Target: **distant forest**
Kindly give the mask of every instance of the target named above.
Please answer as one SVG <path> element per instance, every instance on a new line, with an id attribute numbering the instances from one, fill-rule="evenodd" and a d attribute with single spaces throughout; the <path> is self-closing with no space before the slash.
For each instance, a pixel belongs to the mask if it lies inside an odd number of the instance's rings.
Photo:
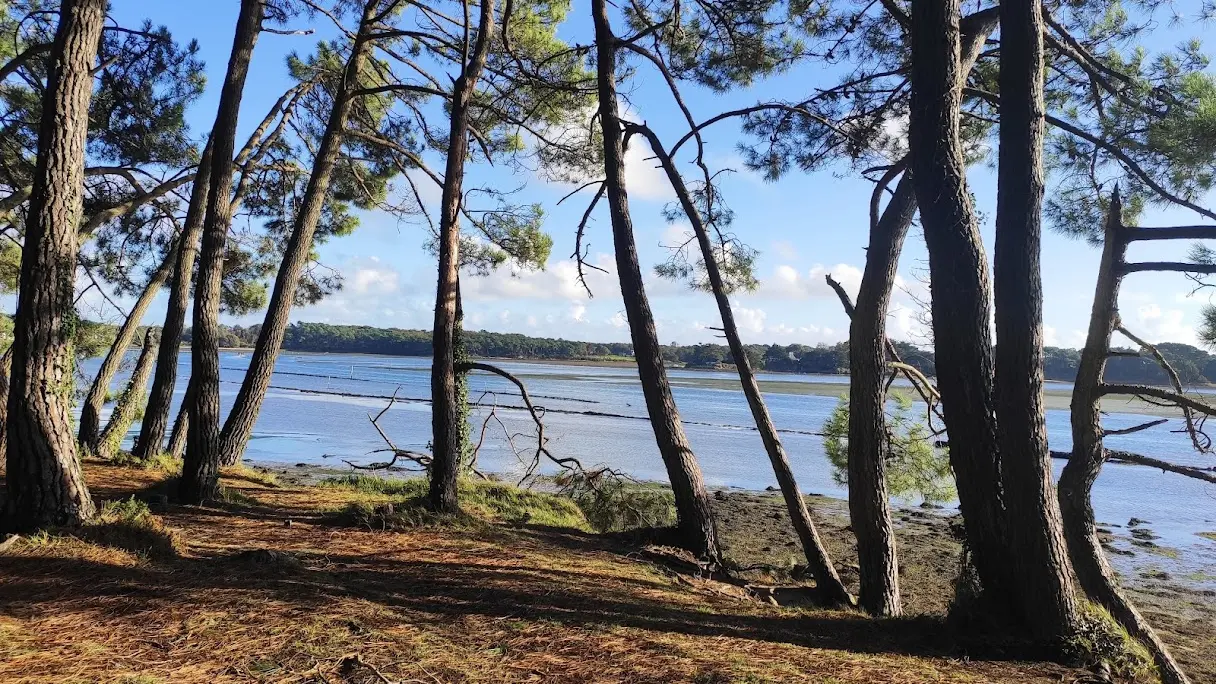
<path id="1" fill-rule="evenodd" d="M 315 323 L 298 323 L 288 326 L 283 348 L 290 351 L 370 354 L 404 356 L 431 356 L 431 331 Z M 632 344 L 622 342 L 602 343 L 531 337 L 522 334 L 466 331 L 463 338 L 468 353 L 474 357 L 549 360 L 618 360 L 632 357 Z M 849 362 L 847 341 L 829 345 L 747 345 L 750 359 L 757 370 L 817 374 L 848 374 Z M 1188 344 L 1165 342 L 1156 345 L 1187 385 L 1216 383 L 1216 356 Z M 1151 358 L 1115 355 L 1109 360 L 1105 378 L 1111 382 L 1167 385 L 1169 379 Z M 722 344 L 672 345 L 662 347 L 667 362 L 695 368 L 717 368 L 729 365 L 730 351 Z M 1080 350 L 1047 346 L 1045 350 L 1045 372 L 1047 379 L 1070 382 L 1075 378 Z M 235 348 L 253 347 L 261 326 L 221 326 L 220 346 Z M 933 352 L 905 342 L 894 343 L 902 359 L 928 375 L 934 375 Z M 183 341 L 190 342 L 190 329 L 184 332 Z"/>

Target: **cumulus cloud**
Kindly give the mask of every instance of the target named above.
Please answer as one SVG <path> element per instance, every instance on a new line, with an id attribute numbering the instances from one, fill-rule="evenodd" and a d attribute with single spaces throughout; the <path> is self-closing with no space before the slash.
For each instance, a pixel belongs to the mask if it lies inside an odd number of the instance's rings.
<path id="1" fill-rule="evenodd" d="M 569 260 L 551 262 L 544 271 L 503 267 L 484 277 L 462 279 L 462 294 L 471 301 L 530 300 L 558 300 L 581 301 L 588 299 L 586 291 L 579 282 L 576 263 Z M 619 297 L 619 284 L 614 273 L 615 266 L 611 255 L 601 253 L 594 256 L 588 262 L 604 271 L 587 268 L 585 272 L 587 283 L 597 297 Z"/>
<path id="2" fill-rule="evenodd" d="M 1162 309 L 1156 302 L 1138 306 L 1136 310 L 1136 321 L 1134 332 L 1151 341 L 1169 341 L 1196 344 L 1197 340 L 1195 328 L 1185 322 L 1185 312 L 1180 309 Z"/>
<path id="3" fill-rule="evenodd" d="M 366 265 L 355 265 L 347 277 L 350 291 L 357 294 L 390 294 L 398 291 L 400 278 L 399 274 L 396 270 L 381 263 L 377 257 L 371 257 L 366 260 Z"/>
<path id="4" fill-rule="evenodd" d="M 829 267 L 817 263 L 808 271 L 802 272 L 792 266 L 785 264 L 778 265 L 771 276 L 762 281 L 760 292 L 762 296 L 785 299 L 836 298 L 835 292 L 826 283 L 825 275 L 830 275 L 840 283 L 851 296 L 855 297 L 860 283 L 862 272 L 860 268 L 848 264 L 840 263 Z"/>
<path id="5" fill-rule="evenodd" d="M 743 332 L 756 333 L 761 333 L 765 331 L 765 323 L 767 316 L 766 312 L 761 309 L 737 306 L 733 307 L 737 325 Z"/>

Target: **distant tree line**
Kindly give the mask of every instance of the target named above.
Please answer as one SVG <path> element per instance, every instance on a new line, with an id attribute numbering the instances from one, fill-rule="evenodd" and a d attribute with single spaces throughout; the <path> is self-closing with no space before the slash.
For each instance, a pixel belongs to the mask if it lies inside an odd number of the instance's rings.
<path id="1" fill-rule="evenodd" d="M 404 356 L 431 356 L 431 331 L 301 322 L 288 326 L 283 346 L 286 350 L 306 352 L 352 353 Z M 551 360 L 606 360 L 633 357 L 632 344 L 625 342 L 589 342 L 526 336 L 522 334 L 466 331 L 463 338 L 469 354 L 476 357 Z M 832 344 L 747 345 L 746 350 L 754 368 L 765 371 L 816 374 L 848 374 L 849 366 L 848 342 Z M 1187 385 L 1216 384 L 1216 355 L 1184 343 L 1166 342 L 1156 345 Z M 671 344 L 661 347 L 665 362 L 696 368 L 715 368 L 733 365 L 728 347 L 720 344 L 705 343 L 688 345 Z M 1116 355 L 1107 363 L 1106 378 L 1112 382 L 1163 385 L 1170 381 L 1152 357 Z M 1045 373 L 1048 380 L 1071 382 L 1076 376 L 1081 350 L 1057 347 L 1045 347 Z M 893 342 L 903 361 L 930 376 L 935 374 L 933 352 L 907 342 Z M 259 335 L 260 325 L 219 327 L 221 347 L 251 348 Z M 183 342 L 190 343 L 191 330 L 184 331 Z M 1130 348 L 1116 352 L 1135 353 Z"/>

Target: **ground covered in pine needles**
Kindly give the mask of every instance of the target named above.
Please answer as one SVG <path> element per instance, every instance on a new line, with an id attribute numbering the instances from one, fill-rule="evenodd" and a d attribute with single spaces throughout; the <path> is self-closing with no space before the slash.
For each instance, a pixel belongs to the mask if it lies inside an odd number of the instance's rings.
<path id="1" fill-rule="evenodd" d="M 96 500 L 110 503 L 97 523 L 83 530 L 19 538 L 0 553 L 0 682 L 174 682 L 579 682 L 1079 682 L 1078 673 L 1050 664 L 1014 660 L 1017 654 L 963 645 L 940 621 L 927 617 L 875 621 L 850 612 L 773 606 L 720 583 L 689 578 L 638 557 L 617 542 L 579 530 L 578 511 L 558 502 L 540 502 L 485 485 L 469 496 L 475 514 L 451 521 L 404 516 L 383 506 L 399 493 L 357 485 L 317 487 L 280 485 L 247 470 L 225 476 L 225 502 L 204 508 L 156 505 L 164 473 L 90 462 L 85 471 Z M 154 503 L 149 514 L 128 499 L 134 494 Z"/>

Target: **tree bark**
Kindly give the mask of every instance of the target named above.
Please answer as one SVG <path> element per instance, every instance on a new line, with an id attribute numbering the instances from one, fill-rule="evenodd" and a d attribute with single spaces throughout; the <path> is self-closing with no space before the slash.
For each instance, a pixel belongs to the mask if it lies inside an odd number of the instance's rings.
<path id="1" fill-rule="evenodd" d="M 1088 597 L 1106 608 L 1126 631 L 1150 650 L 1164 682 L 1168 684 L 1187 684 L 1187 678 L 1153 629 L 1120 590 L 1114 572 L 1109 565 L 1097 534 L 1091 495 L 1093 485 L 1108 455 L 1103 442 L 1100 388 L 1114 330 L 1119 325 L 1118 296 L 1123 274 L 1120 267 L 1124 260 L 1128 243 L 1127 230 L 1122 226 L 1120 198 L 1116 192 L 1111 202 L 1105 228 L 1105 237 L 1086 342 L 1080 357 L 1071 403 L 1072 454 L 1063 469 L 1058 485 L 1058 494 L 1066 542 L 1078 582 Z"/>
<path id="2" fill-rule="evenodd" d="M 432 401 L 433 457 L 429 488 L 429 504 L 435 511 L 454 512 L 459 509 L 457 486 L 463 458 L 464 436 L 467 430 L 460 404 L 458 379 L 456 371 L 459 275 L 460 211 L 463 194 L 464 166 L 468 154 L 469 106 L 486 61 L 494 27 L 493 0 L 482 0 L 476 42 L 472 57 L 454 84 L 450 113 L 449 143 L 441 199 L 439 258 L 433 337 L 433 360 L 431 380 Z"/>
<path id="3" fill-rule="evenodd" d="M 145 413 L 133 452 L 137 459 L 146 460 L 156 456 L 161 450 L 176 385 L 181 341 L 190 295 L 194 265 L 200 233 L 202 232 L 210 173 L 200 171 L 192 188 L 190 202 L 182 232 L 179 238 L 172 284 L 159 343 L 155 374 Z M 200 161 L 199 170 L 211 169 L 212 145 L 209 139 Z"/>
<path id="4" fill-rule="evenodd" d="M 10 392 L 10 381 L 12 365 L 12 344 L 0 358 L 0 454 L 7 454 L 7 443 L 8 403 Z M 0 507 L 0 516 L 4 511 Z"/>
<path id="5" fill-rule="evenodd" d="M 182 405 L 179 408 L 165 451 L 175 460 L 183 458 L 186 448 L 190 418 L 189 409 L 190 390 L 188 386 Z"/>
<path id="6" fill-rule="evenodd" d="M 678 520 L 680 543 L 692 552 L 716 562 L 721 554 L 708 494 L 697 462 L 684 432 L 664 367 L 654 319 L 645 292 L 629 210 L 624 177 L 624 145 L 618 109 L 615 75 L 617 43 L 608 16 L 606 0 L 593 0 L 592 7 L 596 39 L 600 125 L 602 130 L 607 197 L 612 225 L 618 274 L 639 373 L 649 416 L 674 494 Z"/>
<path id="7" fill-rule="evenodd" d="M 266 0 L 242 0 L 227 72 L 212 133 L 213 157 L 210 171 L 207 204 L 202 234 L 201 255 L 195 293 L 192 336 L 192 392 L 188 393 L 190 419 L 184 466 L 177 493 L 184 503 L 200 504 L 218 494 L 218 471 L 220 466 L 218 317 L 225 246 L 232 209 L 230 196 L 235 167 L 233 156 L 236 130 L 244 85 L 252 55 L 259 34 Z"/>
<path id="8" fill-rule="evenodd" d="M 858 543 L 861 606 L 876 616 L 898 616 L 902 611 L 899 585 L 896 543 L 890 510 L 886 474 L 886 463 L 890 456 L 886 419 L 887 334 L 886 317 L 903 243 L 915 213 L 916 204 L 911 175 L 905 173 L 896 187 L 894 195 L 879 220 L 872 224 L 865 266 L 852 316 L 849 338 L 850 381 L 849 404 L 848 469 L 850 518 Z"/>
<path id="9" fill-rule="evenodd" d="M 1001 469 L 1012 575 L 1020 592 L 1018 603 L 1029 632 L 1044 643 L 1060 643 L 1076 632 L 1078 614 L 1058 503 L 1054 497 L 1051 461 L 1047 439 L 1043 393 L 1044 371 L 1041 265 L 1041 216 L 1044 187 L 1042 153 L 1044 137 L 1043 24 L 1040 0 L 1001 3 L 1000 104 L 998 187 L 994 265 L 996 349 L 995 392 Z"/>
<path id="10" fill-rule="evenodd" d="M 92 72 L 107 7 L 105 0 L 62 0 L 51 59 L 52 65 L 43 96 L 37 158 L 22 257 L 20 285 L 15 321 L 7 426 L 7 493 L 11 526 L 19 532 L 49 525 L 82 523 L 93 515 L 95 509 L 81 471 L 71 427 L 70 407 L 74 384 L 72 342 L 76 318 L 73 302 L 76 263 L 79 251 L 77 229 L 83 210 L 83 182 L 89 107 L 93 85 Z"/>
<path id="11" fill-rule="evenodd" d="M 818 533 L 792 471 L 788 457 L 767 407 L 736 325 L 726 286 L 719 268 L 709 234 L 702 217 L 673 161 L 654 132 L 646 126 L 636 126 L 647 138 L 653 152 L 659 160 L 679 199 L 683 210 L 693 229 L 705 264 L 706 274 L 722 320 L 722 330 L 726 338 L 750 409 L 763 442 L 784 499 L 793 526 L 800 539 L 809 568 L 815 579 L 820 596 L 826 604 L 851 605 L 855 603 L 836 571 Z"/>
<path id="12" fill-rule="evenodd" d="M 178 242 L 166 257 L 140 294 L 128 315 L 120 327 L 91 385 L 82 408 L 77 439 L 80 448 L 87 453 L 97 453 L 101 431 L 100 414 L 114 376 L 120 368 L 144 315 L 173 268 L 180 249 L 182 234 Z"/>
<path id="13" fill-rule="evenodd" d="M 232 409 L 227 418 L 220 439 L 222 465 L 235 465 L 241 458 L 251 435 L 271 380 L 275 365 L 284 337 L 300 276 L 312 250 L 315 231 L 325 205 L 332 175 L 340 154 L 345 130 L 353 104 L 360 74 L 372 45 L 368 37 L 378 3 L 368 2 L 348 62 L 317 152 L 313 168 L 276 279 L 268 307 L 250 363 Z"/>
<path id="14" fill-rule="evenodd" d="M 101 459 L 110 459 L 117 454 L 122 441 L 126 435 L 143 400 L 146 387 L 155 359 L 156 336 L 149 330 L 145 336 L 145 340 L 134 370 L 124 391 L 117 401 L 105 429 L 101 432 L 95 453 Z"/>
<path id="15" fill-rule="evenodd" d="M 848 462 L 850 517 L 858 545 L 861 586 L 860 604 L 874 615 L 894 616 L 901 613 L 896 546 L 890 511 L 885 466 L 889 453 L 885 407 L 887 362 L 892 350 L 886 331 L 886 319 L 902 246 L 917 210 L 916 197 L 910 173 L 904 173 L 880 217 L 876 198 L 871 209 L 871 229 L 865 265 L 850 326 L 850 369 Z M 971 14 L 960 21 L 961 45 L 961 78 L 972 69 L 985 42 L 1000 20 L 997 9 L 991 8 Z"/>
<path id="16" fill-rule="evenodd" d="M 983 248 L 966 181 L 959 126 L 961 94 L 958 0 L 918 0 L 911 5 L 911 84 L 909 142 L 911 169 L 929 255 L 934 339 L 939 385 L 950 444 L 950 460 L 955 473 L 969 551 L 987 596 L 1013 609 L 1009 582 L 993 395 L 993 360 L 989 324 L 991 309 L 989 280 Z"/>

